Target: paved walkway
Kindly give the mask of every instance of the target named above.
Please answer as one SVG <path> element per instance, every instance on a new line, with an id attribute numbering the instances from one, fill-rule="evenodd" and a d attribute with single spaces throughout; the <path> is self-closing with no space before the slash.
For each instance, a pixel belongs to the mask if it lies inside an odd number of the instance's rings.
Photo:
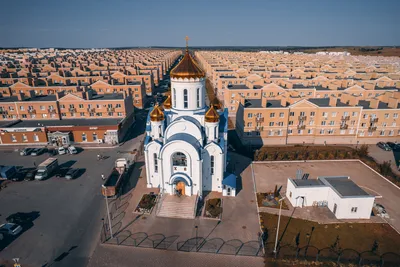
<path id="1" fill-rule="evenodd" d="M 399 161 L 397 165 L 396 164 L 396 160 L 400 161 L 400 152 L 389 151 L 385 151 L 375 145 L 369 145 L 369 155 L 375 159 L 378 163 L 382 163 L 385 161 L 389 161 L 391 162 L 391 166 L 394 173 L 400 176 L 400 171 L 398 170 L 398 166 L 400 163 Z M 395 159 L 395 155 L 396 157 L 398 159 Z"/>
<path id="2" fill-rule="evenodd" d="M 172 267 L 179 266 L 202 267 L 206 266 L 231 267 L 240 267 L 244 266 L 259 267 L 265 266 L 263 257 L 234 256 L 206 253 L 168 251 L 155 249 L 139 248 L 109 245 L 99 245 L 96 249 L 88 266 L 89 267 L 131 267 L 140 266 L 144 267 L 151 266 L 155 266 Z"/>

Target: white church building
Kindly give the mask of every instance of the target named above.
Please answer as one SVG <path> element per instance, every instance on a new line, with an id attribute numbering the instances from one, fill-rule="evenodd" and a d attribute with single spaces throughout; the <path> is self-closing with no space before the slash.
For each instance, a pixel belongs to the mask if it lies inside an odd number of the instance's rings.
<path id="1" fill-rule="evenodd" d="M 175 68 L 170 72 L 171 84 L 171 91 L 167 98 L 162 105 L 157 105 L 150 110 L 147 120 L 144 150 L 146 167 L 147 183 L 147 188 L 159 188 L 161 192 L 172 195 L 176 194 L 190 196 L 195 195 L 202 196 L 204 191 L 213 191 L 222 192 L 226 195 L 235 195 L 235 182 L 231 181 L 233 177 L 229 178 L 230 182 L 223 183 L 224 177 L 229 175 L 225 174 L 227 159 L 226 155 L 227 147 L 227 111 L 216 105 L 206 106 L 205 74 L 186 49 L 185 55 Z"/>

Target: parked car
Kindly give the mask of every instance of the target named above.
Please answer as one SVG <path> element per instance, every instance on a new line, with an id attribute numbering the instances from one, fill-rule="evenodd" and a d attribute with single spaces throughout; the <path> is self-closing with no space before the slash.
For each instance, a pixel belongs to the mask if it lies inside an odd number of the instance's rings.
<path id="1" fill-rule="evenodd" d="M 45 152 L 45 148 L 37 148 L 33 149 L 30 155 L 35 156 L 37 156 L 43 154 Z"/>
<path id="2" fill-rule="evenodd" d="M 12 214 L 6 218 L 6 221 L 9 223 L 13 223 L 19 225 L 23 228 L 34 221 L 34 220 L 38 218 L 40 214 L 38 211 L 34 211 L 30 212 L 19 212 Z"/>
<path id="3" fill-rule="evenodd" d="M 20 153 L 21 156 L 25 156 L 30 155 L 33 149 L 34 148 L 25 148 L 21 150 Z"/>
<path id="4" fill-rule="evenodd" d="M 58 177 L 65 177 L 67 173 L 69 170 L 69 168 L 61 168 L 57 170 L 55 176 Z"/>
<path id="5" fill-rule="evenodd" d="M 78 151 L 77 150 L 74 146 L 69 146 L 68 148 L 68 152 L 71 154 L 77 154 Z"/>
<path id="6" fill-rule="evenodd" d="M 26 181 L 30 181 L 34 180 L 35 175 L 37 171 L 37 169 L 31 169 L 33 170 L 28 170 L 30 171 L 26 172 L 24 179 Z"/>
<path id="7" fill-rule="evenodd" d="M 65 178 L 68 179 L 73 179 L 77 177 L 79 172 L 79 169 L 77 169 L 71 168 L 71 170 L 70 168 L 66 174 L 65 173 Z"/>
<path id="8" fill-rule="evenodd" d="M 63 147 L 59 147 L 58 149 L 58 153 L 59 155 L 63 155 L 67 153 L 65 148 Z"/>
<path id="9" fill-rule="evenodd" d="M 377 145 L 378 147 L 386 151 L 390 151 L 391 149 L 386 143 L 382 142 L 378 142 Z"/>
<path id="10" fill-rule="evenodd" d="M 20 225 L 13 223 L 6 223 L 1 225 L 0 226 L 0 234 L 3 234 L 3 236 L 15 236 L 17 235 L 22 231 L 22 227 Z"/>
<path id="11" fill-rule="evenodd" d="M 386 144 L 394 151 L 400 150 L 400 145 L 392 142 L 387 142 Z"/>

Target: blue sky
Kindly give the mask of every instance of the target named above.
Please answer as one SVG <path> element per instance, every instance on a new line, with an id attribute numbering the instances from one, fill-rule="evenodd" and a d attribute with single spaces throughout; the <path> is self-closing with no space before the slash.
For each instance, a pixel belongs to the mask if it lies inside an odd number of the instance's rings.
<path id="1" fill-rule="evenodd" d="M 90 0 L 71 0 L 67 1 L 51 0 L 30 1 L 26 0 L 2 1 L 0 21 L 0 47 L 26 46 L 31 47 L 108 47 L 135 46 L 185 46 L 184 36 L 189 35 L 191 46 L 293 46 L 374 45 L 400 45 L 400 0 L 235 0 Z"/>

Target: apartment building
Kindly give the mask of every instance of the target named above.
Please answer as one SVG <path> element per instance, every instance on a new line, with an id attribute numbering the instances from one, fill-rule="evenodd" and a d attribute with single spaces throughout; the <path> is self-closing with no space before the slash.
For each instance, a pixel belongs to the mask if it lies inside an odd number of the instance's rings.
<path id="1" fill-rule="evenodd" d="M 207 76 L 214 88 L 216 95 L 227 110 L 243 143 L 256 145 L 269 144 L 299 144 L 303 143 L 318 144 L 342 144 L 375 143 L 379 141 L 395 141 L 400 140 L 398 114 L 400 110 L 399 102 L 400 79 L 400 59 L 392 57 L 374 57 L 352 56 L 346 54 L 324 55 L 214 51 L 197 51 L 196 56 L 199 63 L 207 72 Z"/>

